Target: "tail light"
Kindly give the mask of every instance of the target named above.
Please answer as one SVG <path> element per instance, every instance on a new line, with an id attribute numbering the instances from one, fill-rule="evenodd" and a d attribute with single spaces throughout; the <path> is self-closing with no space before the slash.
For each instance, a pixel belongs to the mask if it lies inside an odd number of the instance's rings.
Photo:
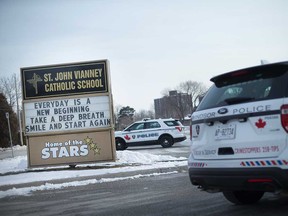
<path id="1" fill-rule="evenodd" d="M 248 179 L 248 182 L 251 183 L 262 183 L 273 182 L 273 180 L 268 178 L 259 178 L 255 179 Z"/>
<path id="2" fill-rule="evenodd" d="M 281 120 L 282 126 L 287 133 L 288 133 L 288 105 L 286 104 L 287 105 L 282 105 L 281 108 Z"/>
<path id="3" fill-rule="evenodd" d="M 182 127 L 181 126 L 177 126 L 175 127 L 180 133 L 182 131 Z"/>

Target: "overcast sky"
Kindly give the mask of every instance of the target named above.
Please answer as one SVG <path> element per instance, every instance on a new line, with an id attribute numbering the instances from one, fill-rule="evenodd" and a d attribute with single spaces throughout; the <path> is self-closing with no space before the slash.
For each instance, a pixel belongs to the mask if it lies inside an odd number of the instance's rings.
<path id="1" fill-rule="evenodd" d="M 131 106 L 138 111 L 142 109 L 150 109 L 155 99 L 160 97 L 163 90 L 167 88 L 174 88 L 182 82 L 189 80 L 203 82 L 208 88 L 211 84 L 209 79 L 213 76 L 236 69 L 258 65 L 262 58 L 270 63 L 288 60 L 288 0 L 157 0 L 30 0 L 0 0 L 0 77 L 8 77 L 15 73 L 20 76 L 20 68 L 24 67 L 106 59 L 110 61 L 114 105 Z"/>

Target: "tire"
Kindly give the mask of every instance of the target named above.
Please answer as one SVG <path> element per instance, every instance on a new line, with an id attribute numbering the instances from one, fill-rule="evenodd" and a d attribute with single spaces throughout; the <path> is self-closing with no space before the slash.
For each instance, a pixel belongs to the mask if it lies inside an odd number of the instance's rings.
<path id="1" fill-rule="evenodd" d="M 117 138 L 115 139 L 116 149 L 117 150 L 123 150 L 127 149 L 127 145 L 125 141 L 121 139 Z"/>
<path id="2" fill-rule="evenodd" d="M 237 205 L 241 205 L 252 204 L 256 203 L 261 199 L 264 194 L 264 192 L 260 191 L 224 191 L 223 194 L 226 199 L 231 202 Z"/>
<path id="3" fill-rule="evenodd" d="M 159 141 L 162 147 L 165 148 L 171 147 L 174 143 L 174 141 L 172 137 L 168 135 L 163 135 L 165 136 L 160 137 L 160 140 Z"/>

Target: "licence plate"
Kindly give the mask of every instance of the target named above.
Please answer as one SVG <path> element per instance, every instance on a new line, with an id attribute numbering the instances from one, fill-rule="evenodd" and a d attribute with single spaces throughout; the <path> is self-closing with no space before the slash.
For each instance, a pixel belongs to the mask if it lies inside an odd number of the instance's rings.
<path id="1" fill-rule="evenodd" d="M 215 140 L 224 140 L 233 139 L 235 138 L 236 130 L 236 125 L 234 124 L 231 124 L 227 125 L 222 125 L 218 126 L 218 127 L 215 132 Z"/>

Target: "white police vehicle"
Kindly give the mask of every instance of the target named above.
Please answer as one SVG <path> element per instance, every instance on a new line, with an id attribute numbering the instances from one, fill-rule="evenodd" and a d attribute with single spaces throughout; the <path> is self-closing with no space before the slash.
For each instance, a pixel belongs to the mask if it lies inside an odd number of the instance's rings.
<path id="1" fill-rule="evenodd" d="M 183 141 L 187 138 L 184 134 L 184 129 L 183 125 L 179 121 L 172 119 L 143 119 L 145 120 L 135 122 L 122 131 L 116 131 L 115 136 L 116 150 L 125 150 L 129 146 L 143 145 L 154 144 L 161 144 L 163 148 L 171 147 L 174 143 Z"/>
<path id="2" fill-rule="evenodd" d="M 217 76 L 210 80 L 214 83 L 192 116 L 192 139 L 191 154 L 188 161 L 189 174 L 192 184 L 207 192 L 223 192 L 226 199 L 236 204 L 250 204 L 258 202 L 265 192 L 288 192 L 288 140 L 288 62 L 268 64 L 235 71 Z"/>

